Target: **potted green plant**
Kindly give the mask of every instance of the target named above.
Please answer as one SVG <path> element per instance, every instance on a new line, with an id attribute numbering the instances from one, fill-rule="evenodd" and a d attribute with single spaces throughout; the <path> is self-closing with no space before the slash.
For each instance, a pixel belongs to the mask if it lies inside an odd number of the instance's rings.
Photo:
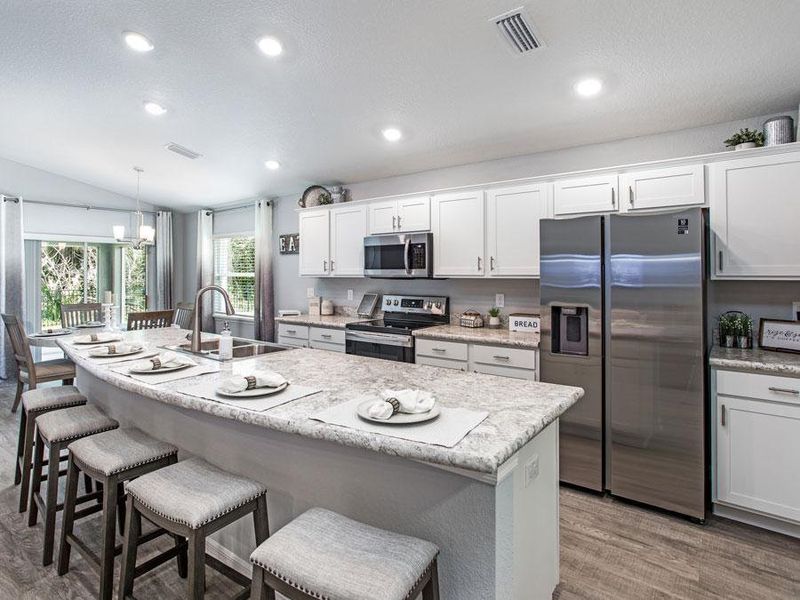
<path id="1" fill-rule="evenodd" d="M 489 320 L 489 327 L 496 327 L 500 325 L 500 309 L 497 307 L 493 307 L 488 310 Z"/>
<path id="2" fill-rule="evenodd" d="M 745 349 L 751 347 L 752 327 L 753 323 L 751 317 L 746 314 L 742 313 L 734 317 L 736 320 L 736 328 L 737 344 L 739 348 Z"/>
<path id="3" fill-rule="evenodd" d="M 728 147 L 733 147 L 735 151 L 751 148 L 760 147 L 764 145 L 764 136 L 763 132 L 744 128 L 735 133 L 723 143 Z"/>
<path id="4" fill-rule="evenodd" d="M 735 325 L 736 319 L 735 315 L 727 314 L 723 314 L 718 318 L 719 338 L 720 345 L 730 348 L 735 346 L 735 334 L 736 336 Z"/>

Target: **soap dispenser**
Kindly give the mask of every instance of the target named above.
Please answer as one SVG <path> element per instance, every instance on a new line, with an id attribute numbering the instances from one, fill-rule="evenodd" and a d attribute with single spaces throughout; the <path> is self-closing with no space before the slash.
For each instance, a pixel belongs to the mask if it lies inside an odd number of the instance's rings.
<path id="1" fill-rule="evenodd" d="M 233 341 L 228 321 L 225 321 L 223 329 L 221 332 L 221 336 L 219 340 L 219 358 L 222 360 L 229 360 L 233 358 Z"/>

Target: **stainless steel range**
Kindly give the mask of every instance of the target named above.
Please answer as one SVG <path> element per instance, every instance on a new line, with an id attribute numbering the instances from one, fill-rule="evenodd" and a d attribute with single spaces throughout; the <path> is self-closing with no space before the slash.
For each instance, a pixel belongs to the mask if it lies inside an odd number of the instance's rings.
<path id="1" fill-rule="evenodd" d="M 445 297 L 430 297 L 391 295 L 385 295 L 381 304 L 384 312 L 383 319 L 359 323 L 347 324 L 345 335 L 347 353 L 356 355 L 410 363 L 414 363 L 414 341 L 413 330 L 425 327 L 449 323 L 449 299 Z"/>

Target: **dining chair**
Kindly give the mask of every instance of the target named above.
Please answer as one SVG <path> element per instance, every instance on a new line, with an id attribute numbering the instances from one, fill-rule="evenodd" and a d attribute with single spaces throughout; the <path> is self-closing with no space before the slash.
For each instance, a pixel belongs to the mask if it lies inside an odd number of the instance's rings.
<path id="1" fill-rule="evenodd" d="M 173 323 L 173 311 L 169 309 L 166 310 L 134 312 L 128 313 L 127 330 L 135 330 L 150 329 L 168 327 Z"/>
<path id="2" fill-rule="evenodd" d="M 76 304 L 61 304 L 61 317 L 62 327 L 74 327 L 81 324 L 93 321 L 102 321 L 102 305 L 99 303 L 80 303 Z"/>
<path id="3" fill-rule="evenodd" d="M 54 381 L 62 381 L 64 385 L 71 385 L 75 377 L 75 364 L 67 358 L 36 362 L 33 361 L 28 340 L 21 323 L 15 315 L 2 314 L 2 319 L 8 334 L 17 367 L 17 389 L 11 412 L 15 413 L 20 402 L 25 383 L 29 389 L 36 389 L 38 384 Z"/>
<path id="4" fill-rule="evenodd" d="M 174 311 L 172 324 L 176 324 L 183 329 L 192 329 L 192 322 L 194 314 L 194 303 L 178 303 Z"/>

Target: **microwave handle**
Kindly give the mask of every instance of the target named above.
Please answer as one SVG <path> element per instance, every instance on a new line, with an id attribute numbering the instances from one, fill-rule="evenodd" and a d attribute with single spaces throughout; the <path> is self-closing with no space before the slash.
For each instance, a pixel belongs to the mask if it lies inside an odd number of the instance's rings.
<path id="1" fill-rule="evenodd" d="M 405 240 L 404 259 L 404 265 L 406 274 L 411 274 L 409 254 L 410 252 L 410 238 L 407 236 Z"/>

